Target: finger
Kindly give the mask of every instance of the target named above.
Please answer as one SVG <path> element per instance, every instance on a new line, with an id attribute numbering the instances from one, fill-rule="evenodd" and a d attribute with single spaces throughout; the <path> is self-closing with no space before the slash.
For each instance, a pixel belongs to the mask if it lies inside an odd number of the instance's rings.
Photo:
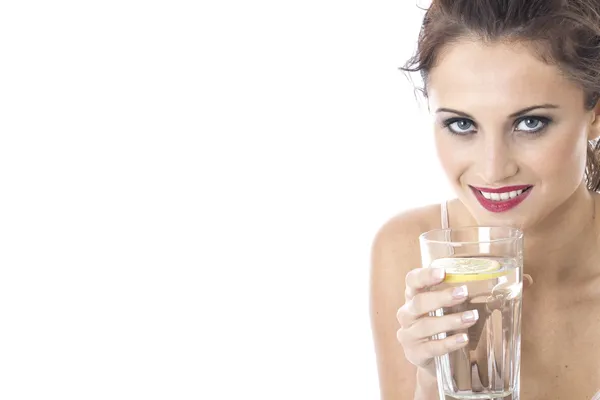
<path id="1" fill-rule="evenodd" d="M 441 340 L 429 340 L 417 345 L 411 350 L 412 362 L 419 366 L 427 364 L 434 357 L 442 356 L 451 352 L 457 350 L 466 346 L 468 342 L 468 335 L 464 333 L 453 335 Z"/>
<path id="2" fill-rule="evenodd" d="M 398 321 L 403 328 L 409 327 L 417 320 L 427 314 L 441 308 L 454 306 L 460 304 L 466 300 L 468 296 L 468 291 L 466 286 L 459 286 L 441 290 L 419 293 L 410 300 L 405 303 L 398 311 L 396 316 Z"/>
<path id="3" fill-rule="evenodd" d="M 437 334 L 469 328 L 474 325 L 479 318 L 478 310 L 470 310 L 462 313 L 452 314 L 439 317 L 425 317 L 418 320 L 409 328 L 399 330 L 398 339 L 402 342 L 413 342 L 426 340 Z"/>
<path id="4" fill-rule="evenodd" d="M 413 298 L 416 294 L 440 283 L 445 279 L 445 270 L 441 268 L 418 268 L 410 271 L 406 276 L 406 289 L 405 294 L 407 301 Z"/>
<path id="5" fill-rule="evenodd" d="M 464 302 L 468 296 L 468 289 L 466 285 L 462 285 L 464 286 L 452 287 L 443 290 L 439 290 L 428 292 L 423 292 L 415 295 L 411 301 L 407 303 L 407 311 L 412 314 L 416 318 L 418 318 L 443 307 L 450 307 Z"/>

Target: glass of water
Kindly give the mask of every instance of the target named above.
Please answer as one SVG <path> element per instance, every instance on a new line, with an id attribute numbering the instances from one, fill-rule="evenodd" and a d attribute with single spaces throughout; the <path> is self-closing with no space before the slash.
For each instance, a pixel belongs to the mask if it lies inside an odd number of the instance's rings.
<path id="1" fill-rule="evenodd" d="M 455 334 L 466 333 L 469 339 L 467 346 L 435 359 L 437 379 L 440 399 L 492 399 L 519 400 L 520 354 L 523 259 L 523 232 L 517 229 L 508 227 L 467 227 L 454 229 L 438 229 L 423 234 L 419 237 L 422 257 L 422 266 L 426 268 L 443 268 L 446 272 L 446 279 L 437 289 L 467 285 L 468 297 L 465 303 L 437 310 L 431 315 L 440 316 L 472 310 L 477 310 L 479 318 L 475 325 L 466 329 L 441 333 L 431 339 L 438 340 Z"/>

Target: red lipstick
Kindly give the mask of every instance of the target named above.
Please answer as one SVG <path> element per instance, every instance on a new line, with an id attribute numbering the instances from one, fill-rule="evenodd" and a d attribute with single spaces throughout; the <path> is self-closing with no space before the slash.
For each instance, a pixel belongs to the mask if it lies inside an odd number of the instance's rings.
<path id="1" fill-rule="evenodd" d="M 517 206 L 528 197 L 531 191 L 532 185 L 520 185 L 516 186 L 510 186 L 499 188 L 487 188 L 470 186 L 476 198 L 483 207 L 488 211 L 498 213 L 507 211 Z M 503 194 L 501 193 L 506 193 L 520 190 L 524 191 L 516 197 L 505 200 L 493 200 L 485 198 L 481 192 Z"/>

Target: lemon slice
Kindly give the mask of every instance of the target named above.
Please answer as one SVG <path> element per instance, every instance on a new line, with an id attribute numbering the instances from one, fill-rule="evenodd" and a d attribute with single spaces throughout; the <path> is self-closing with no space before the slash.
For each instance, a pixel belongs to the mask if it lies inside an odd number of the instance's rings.
<path id="1" fill-rule="evenodd" d="M 447 274 L 443 282 L 463 282 L 493 279 L 506 275 L 508 272 L 498 261 L 481 258 L 442 258 L 434 261 L 430 266 L 436 268 L 443 268 Z"/>

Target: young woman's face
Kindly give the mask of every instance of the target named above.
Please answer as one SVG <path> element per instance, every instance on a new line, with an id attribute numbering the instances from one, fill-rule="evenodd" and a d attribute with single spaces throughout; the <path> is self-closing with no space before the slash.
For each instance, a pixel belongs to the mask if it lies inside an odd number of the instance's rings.
<path id="1" fill-rule="evenodd" d="M 585 110 L 583 90 L 560 74 L 558 69 L 539 60 L 525 46 L 501 44 L 489 45 L 467 40 L 450 45 L 441 55 L 437 66 L 431 71 L 428 83 L 429 106 L 435 117 L 435 131 L 437 151 L 442 164 L 458 196 L 480 224 L 508 224 L 524 228 L 536 224 L 564 202 L 583 184 L 587 151 L 587 141 L 597 134 L 598 119 L 593 111 Z"/>

